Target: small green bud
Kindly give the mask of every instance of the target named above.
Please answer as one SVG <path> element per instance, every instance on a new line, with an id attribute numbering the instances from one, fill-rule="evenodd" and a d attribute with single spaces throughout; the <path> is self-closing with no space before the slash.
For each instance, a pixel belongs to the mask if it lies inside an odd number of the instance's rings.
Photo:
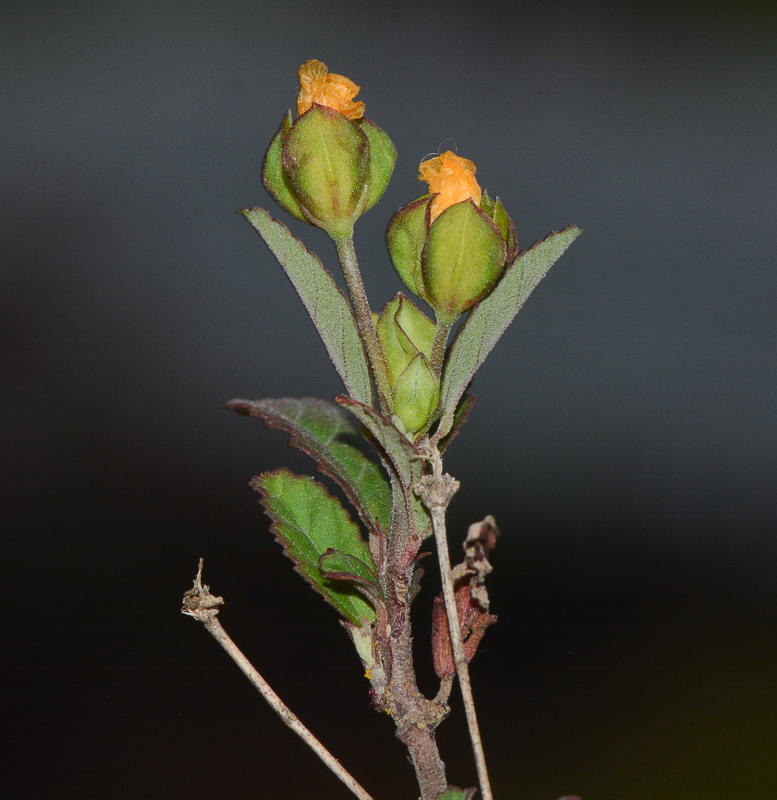
<path id="1" fill-rule="evenodd" d="M 378 201 L 388 184 L 396 158 L 394 145 L 382 129 L 364 116 L 364 103 L 353 99 L 360 88 L 344 76 L 329 73 L 325 65 L 312 59 L 301 66 L 299 74 L 301 88 L 298 99 L 298 119 L 292 124 L 290 112 L 271 143 L 264 160 L 263 181 L 269 193 L 292 216 L 320 227 L 334 237 L 350 234 L 356 219 Z"/>
<path id="2" fill-rule="evenodd" d="M 385 354 L 390 386 L 393 392 L 392 405 L 393 413 L 399 416 L 408 434 L 413 435 L 423 428 L 439 402 L 440 391 L 439 380 L 433 373 L 429 365 L 436 326 L 414 303 L 399 293 L 382 310 L 376 325 L 379 340 Z"/>
<path id="3" fill-rule="evenodd" d="M 407 433 L 412 436 L 422 430 L 438 405 L 440 396 L 440 387 L 439 380 L 432 371 L 426 357 L 418 352 L 398 378 L 395 392 L 393 408 L 394 413 L 400 417 Z"/>
<path id="4" fill-rule="evenodd" d="M 519 251 L 513 224 L 499 199 L 493 200 L 481 190 L 475 178 L 475 165 L 449 151 L 420 164 L 420 179 L 429 184 L 430 194 L 420 198 L 397 212 L 391 220 L 387 233 L 388 249 L 396 270 L 407 287 L 432 306 L 438 319 L 449 325 L 461 314 L 483 299 L 493 288 L 507 265 L 514 261 Z"/>
<path id="5" fill-rule="evenodd" d="M 384 352 L 389 373 L 389 381 L 393 390 L 396 386 L 399 376 L 419 352 L 430 358 L 436 325 L 411 301 L 400 293 L 385 305 L 378 318 L 376 328 L 379 340 Z"/>

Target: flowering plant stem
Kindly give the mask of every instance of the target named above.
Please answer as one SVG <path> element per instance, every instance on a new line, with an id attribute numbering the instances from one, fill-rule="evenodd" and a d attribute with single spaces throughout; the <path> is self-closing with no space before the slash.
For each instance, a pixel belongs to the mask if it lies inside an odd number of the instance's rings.
<path id="1" fill-rule="evenodd" d="M 449 335 L 453 323 L 445 319 L 438 318 L 436 324 L 431 354 L 430 366 L 435 375 L 439 378 L 441 374 Z"/>
<path id="2" fill-rule="evenodd" d="M 475 398 L 465 393 L 476 371 L 547 271 L 581 231 L 572 225 L 519 252 L 515 227 L 500 201 L 479 188 L 473 163 L 449 151 L 420 165 L 420 178 L 429 184 L 429 193 L 398 210 L 389 224 L 386 240 L 394 267 L 407 288 L 433 309 L 436 325 L 408 296 L 398 294 L 373 316 L 360 273 L 353 242 L 353 225 L 384 193 L 396 160 L 396 148 L 383 130 L 364 115 L 364 103 L 354 100 L 359 86 L 313 59 L 301 66 L 297 121 L 288 112 L 264 158 L 263 181 L 271 196 L 292 216 L 324 229 L 334 241 L 350 295 L 342 292 L 325 266 L 285 226 L 259 207 L 241 211 L 286 271 L 347 390 L 331 403 L 309 397 L 230 401 L 226 406 L 291 436 L 289 443 L 312 457 L 319 471 L 337 484 L 352 507 L 351 512 L 317 480 L 280 468 L 251 479 L 272 522 L 270 529 L 301 576 L 337 610 L 370 682 L 373 708 L 391 715 L 398 739 L 407 747 L 423 800 L 470 800 L 477 788 L 450 786 L 435 738 L 436 729 L 449 713 L 448 697 L 458 675 L 483 800 L 493 800 L 467 667 L 488 627 L 496 621 L 483 580 L 492 570 L 488 557 L 499 533 L 492 516 L 470 526 L 464 545 L 465 559 L 451 570 L 445 512 L 460 483 L 442 471 L 442 455 L 466 420 Z M 184 612 L 202 622 L 282 718 L 360 800 L 372 799 L 284 705 L 223 630 L 216 617 L 222 601 L 201 584 L 201 573 L 184 599 Z M 426 697 L 417 687 L 410 608 L 421 587 L 423 542 L 435 535 L 444 594 L 434 600 L 431 651 L 440 686 L 434 699 Z M 450 349 L 447 345 L 454 320 L 467 313 Z M 279 616 L 279 625 L 293 625 L 291 614 Z"/>
<path id="3" fill-rule="evenodd" d="M 444 591 L 444 598 L 456 670 L 462 692 L 483 800 L 493 800 L 480 736 L 454 592 L 445 522 L 445 513 L 449 502 L 459 485 L 458 481 L 442 473 L 442 460 L 438 448 L 424 444 L 417 448 L 421 458 L 430 460 L 433 471 L 432 476 L 425 476 L 413 488 L 429 509 L 436 541 Z M 366 344 L 375 379 L 383 401 L 392 395 L 383 393 L 381 381 L 388 387 L 388 379 L 383 352 L 378 339 L 355 253 L 352 235 L 334 238 L 362 335 Z M 435 793 L 439 791 L 439 768 L 442 764 L 433 738 L 411 734 L 413 725 L 405 727 L 409 716 L 408 711 L 389 707 L 390 712 L 400 728 L 399 733 L 405 728 L 404 739 L 420 777 L 424 772 Z M 413 697 L 422 700 L 416 684 L 412 657 L 401 651 L 392 661 L 398 667 L 395 696 Z M 439 375 L 452 322 L 444 320 L 437 323 L 432 353 L 432 368 Z M 429 721 L 422 724 L 421 731 L 432 721 L 424 703 L 418 702 L 413 715 L 418 722 L 419 713 Z M 396 639 L 402 651 L 411 640 L 409 629 Z M 392 530 L 392 540 L 401 541 L 407 537 L 407 531 Z M 410 620 L 409 608 L 402 601 L 401 618 Z M 422 796 L 427 797 L 428 788 L 421 779 Z"/>
<path id="4" fill-rule="evenodd" d="M 336 246 L 339 258 L 346 280 L 361 334 L 366 347 L 373 375 L 378 391 L 382 410 L 387 413 L 392 392 L 390 387 L 384 354 L 379 342 L 368 300 L 360 272 L 353 242 L 353 234 L 332 236 Z"/>

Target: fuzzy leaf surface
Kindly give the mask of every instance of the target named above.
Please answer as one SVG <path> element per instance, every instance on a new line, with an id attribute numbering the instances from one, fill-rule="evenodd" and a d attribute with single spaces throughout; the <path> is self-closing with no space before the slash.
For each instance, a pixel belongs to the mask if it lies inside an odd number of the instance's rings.
<path id="1" fill-rule="evenodd" d="M 268 428 L 281 430 L 291 435 L 290 445 L 302 450 L 316 461 L 321 472 L 332 478 L 341 486 L 367 526 L 374 531 L 379 524 L 385 534 L 390 531 L 392 502 L 390 483 L 374 449 L 363 437 L 358 424 L 350 413 L 330 402 L 314 398 L 281 398 L 254 401 L 244 400 L 231 400 L 225 407 L 261 420 Z"/>
<path id="2" fill-rule="evenodd" d="M 446 361 L 442 384 L 442 406 L 444 410 L 443 424 L 440 429 L 445 433 L 445 424 L 450 425 L 451 417 L 461 396 L 478 368 L 514 318 L 532 291 L 552 266 L 582 231 L 575 226 L 570 226 L 559 232 L 555 232 L 519 255 L 514 264 L 508 268 L 491 294 L 476 306 L 458 333 Z"/>
<path id="3" fill-rule="evenodd" d="M 255 477 L 251 484 L 262 493 L 262 504 L 273 522 L 271 529 L 284 548 L 284 553 L 295 563 L 295 569 L 349 621 L 356 625 L 373 622 L 376 618 L 374 609 L 353 586 L 341 581 L 334 581 L 323 576 L 319 566 L 319 558 L 331 548 L 353 557 L 362 562 L 374 572 L 374 565 L 367 545 L 362 539 L 358 529 L 337 499 L 331 496 L 322 485 L 307 476 L 297 476 L 284 468 Z"/>
<path id="4" fill-rule="evenodd" d="M 426 508 L 413 491 L 413 486 L 423 477 L 422 461 L 418 459 L 412 443 L 393 423 L 371 408 L 354 401 L 350 398 L 340 395 L 334 400 L 355 415 L 374 437 L 379 449 L 389 461 L 399 480 L 406 502 L 407 510 L 413 520 L 419 534 L 424 538 L 431 535 L 431 518 Z"/>
<path id="5" fill-rule="evenodd" d="M 251 208 L 240 212 L 261 236 L 288 276 L 310 316 L 333 362 L 351 397 L 370 406 L 373 401 L 371 380 L 367 359 L 354 315 L 344 294 L 336 285 L 331 275 L 316 256 L 308 251 L 302 242 L 293 235 L 283 223 L 272 219 L 268 212 L 260 208 Z"/>

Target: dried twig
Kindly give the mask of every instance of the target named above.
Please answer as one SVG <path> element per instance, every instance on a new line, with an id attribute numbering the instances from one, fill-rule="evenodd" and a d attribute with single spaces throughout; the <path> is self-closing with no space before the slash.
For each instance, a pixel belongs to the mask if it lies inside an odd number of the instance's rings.
<path id="1" fill-rule="evenodd" d="M 360 800 L 373 800 L 364 789 L 344 768 L 283 702 L 226 633 L 217 618 L 219 607 L 224 603 L 223 598 L 210 595 L 209 586 L 201 584 L 203 560 L 200 559 L 198 573 L 193 588 L 185 593 L 182 612 L 199 620 L 222 646 L 288 727 L 292 729 L 319 757 L 326 765 Z"/>
<path id="2" fill-rule="evenodd" d="M 459 487 L 459 482 L 447 474 L 442 474 L 442 459 L 436 446 L 428 445 L 423 457 L 431 462 L 432 474 L 424 476 L 414 489 L 430 510 L 437 547 L 446 609 L 455 664 L 462 693 L 482 797 L 482 800 L 493 800 L 475 708 L 456 604 L 447 539 L 445 515 L 448 504 Z"/>

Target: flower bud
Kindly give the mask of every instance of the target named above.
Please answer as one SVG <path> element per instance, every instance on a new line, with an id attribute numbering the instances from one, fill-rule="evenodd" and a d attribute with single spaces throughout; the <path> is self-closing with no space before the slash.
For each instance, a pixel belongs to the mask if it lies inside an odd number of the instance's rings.
<path id="1" fill-rule="evenodd" d="M 356 219 L 379 200 L 388 183 L 396 158 L 396 150 L 387 135 L 374 123 L 363 116 L 364 104 L 353 100 L 360 88 L 343 76 L 331 74 L 321 62 L 309 60 L 299 70 L 301 88 L 298 99 L 299 118 L 293 123 L 289 112 L 265 155 L 263 171 L 264 185 L 276 201 L 292 216 L 322 228 L 334 236 L 350 234 Z"/>
<path id="2" fill-rule="evenodd" d="M 420 179 L 428 182 L 431 193 L 400 209 L 390 222 L 387 237 L 389 251 L 396 270 L 407 287 L 431 305 L 440 320 L 450 324 L 462 313 L 484 298 L 493 288 L 505 268 L 517 255 L 517 244 L 514 228 L 500 201 L 491 199 L 477 184 L 474 164 L 449 151 L 420 165 Z"/>
<path id="3" fill-rule="evenodd" d="M 440 394 L 439 380 L 429 366 L 436 325 L 407 298 L 398 293 L 384 308 L 379 315 L 376 327 L 379 340 L 385 355 L 389 381 L 393 393 L 392 404 L 393 413 L 399 416 L 407 433 L 413 435 L 424 427 L 437 406 Z"/>
<path id="4" fill-rule="evenodd" d="M 419 352 L 412 360 L 399 377 L 395 391 L 393 407 L 394 413 L 401 419 L 407 433 L 412 437 L 423 429 L 439 403 L 440 393 L 439 379 L 433 373 L 425 356 Z"/>

